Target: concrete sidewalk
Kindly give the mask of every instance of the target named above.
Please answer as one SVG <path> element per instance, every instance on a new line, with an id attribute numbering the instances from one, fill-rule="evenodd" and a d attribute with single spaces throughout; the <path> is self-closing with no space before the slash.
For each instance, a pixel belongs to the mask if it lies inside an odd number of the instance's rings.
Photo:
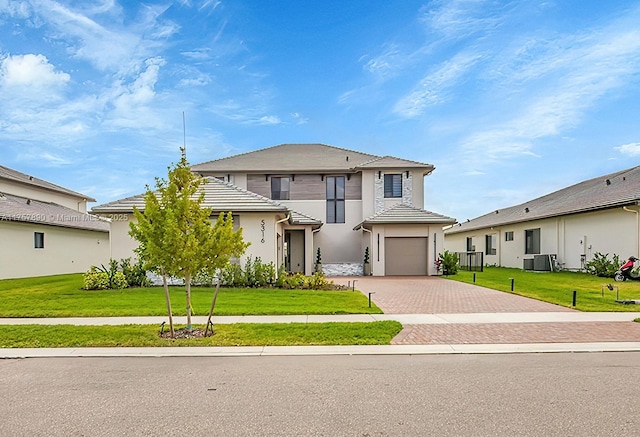
<path id="1" fill-rule="evenodd" d="M 361 314 L 339 315 L 293 315 L 271 316 L 214 316 L 211 321 L 215 324 L 254 323 L 315 323 L 338 322 L 367 322 L 389 320 L 396 320 L 404 325 L 445 324 L 472 324 L 541 323 L 612 322 L 629 322 L 640 317 L 640 312 L 517 312 L 513 313 L 407 314 Z M 63 318 L 0 318 L 0 325 L 19 325 L 26 324 L 49 325 L 99 325 L 160 324 L 169 320 L 166 316 L 154 316 L 150 317 L 85 317 Z M 193 325 L 204 325 L 207 320 L 207 316 L 192 316 Z M 186 324 L 186 316 L 174 316 L 173 320 L 175 324 Z"/>

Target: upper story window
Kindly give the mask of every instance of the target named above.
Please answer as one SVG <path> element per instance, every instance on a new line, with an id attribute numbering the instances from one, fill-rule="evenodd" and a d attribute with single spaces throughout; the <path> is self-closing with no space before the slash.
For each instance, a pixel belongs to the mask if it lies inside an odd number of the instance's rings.
<path id="1" fill-rule="evenodd" d="M 513 241 L 514 239 L 514 232 L 512 231 L 506 231 L 505 234 L 505 241 Z"/>
<path id="2" fill-rule="evenodd" d="M 402 174 L 384 174 L 384 198 L 402 198 Z"/>
<path id="3" fill-rule="evenodd" d="M 271 177 L 271 199 L 276 200 L 290 200 L 290 177 Z"/>
<path id="4" fill-rule="evenodd" d="M 326 179 L 326 195 L 327 203 L 326 207 L 327 213 L 326 223 L 345 223 L 345 176 L 328 176 Z"/>

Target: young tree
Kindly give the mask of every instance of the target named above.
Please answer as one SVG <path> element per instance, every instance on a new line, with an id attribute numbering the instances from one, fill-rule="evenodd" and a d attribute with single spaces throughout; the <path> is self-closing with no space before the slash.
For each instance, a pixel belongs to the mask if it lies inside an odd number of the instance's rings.
<path id="1" fill-rule="evenodd" d="M 186 158 L 185 149 L 181 147 L 181 160 L 173 168 L 169 168 L 168 180 L 156 179 L 156 192 L 152 192 L 148 187 L 145 196 L 145 211 L 133 210 L 138 223 L 130 223 L 130 234 L 141 243 L 138 252 L 146 264 L 162 273 L 166 283 L 166 275 L 183 278 L 185 283 L 187 320 L 187 329 L 191 329 L 191 282 L 193 277 L 200 272 L 206 272 L 211 274 L 228 263 L 231 257 L 240 257 L 248 245 L 244 242 L 241 229 L 234 231 L 231 212 L 225 214 L 221 213 L 214 225 L 210 219 L 211 208 L 202 208 L 204 196 L 201 186 L 207 183 L 207 179 L 192 173 Z M 168 291 L 165 291 L 169 312 L 170 306 Z"/>

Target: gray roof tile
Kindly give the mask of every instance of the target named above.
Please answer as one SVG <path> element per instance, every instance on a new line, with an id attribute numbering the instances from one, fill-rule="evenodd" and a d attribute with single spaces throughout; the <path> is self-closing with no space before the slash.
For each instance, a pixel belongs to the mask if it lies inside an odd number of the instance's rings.
<path id="1" fill-rule="evenodd" d="M 640 165 L 629 169 L 590 179 L 518 205 L 494 211 L 448 229 L 445 233 L 450 234 L 485 228 L 560 216 L 636 204 L 640 199 Z"/>
<path id="2" fill-rule="evenodd" d="M 4 220 L 27 223 L 36 223 L 46 225 L 88 230 L 106 232 L 109 230 L 109 224 L 103 220 L 93 215 L 84 213 L 53 203 L 43 202 L 9 194 L 4 194 L 0 193 L 0 221 Z"/>
<path id="3" fill-rule="evenodd" d="M 0 165 L 0 179 L 5 179 L 37 187 L 64 194 L 92 202 L 95 202 L 95 199 L 85 195 L 65 188 L 38 178 L 36 178 L 4 166 Z"/>
<path id="4" fill-rule="evenodd" d="M 406 168 L 423 167 L 431 171 L 434 166 L 387 156 L 383 157 L 322 144 L 282 144 L 280 145 L 193 165 L 192 170 L 198 172 L 249 172 L 272 173 L 276 174 L 294 172 L 339 172 L 356 171 L 360 168 Z"/>
<path id="5" fill-rule="evenodd" d="M 452 224 L 457 221 L 453 218 L 449 217 L 414 207 L 406 204 L 399 203 L 393 206 L 365 219 L 362 223 L 358 224 L 354 229 L 358 229 L 365 225 L 384 224 Z"/>

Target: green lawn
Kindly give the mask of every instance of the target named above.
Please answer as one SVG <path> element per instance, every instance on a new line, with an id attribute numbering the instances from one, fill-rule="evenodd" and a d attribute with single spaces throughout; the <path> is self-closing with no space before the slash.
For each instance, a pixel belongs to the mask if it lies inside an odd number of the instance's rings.
<path id="1" fill-rule="evenodd" d="M 74 347 L 153 347 L 176 346 L 248 346 L 279 345 L 283 346 L 316 345 L 379 345 L 390 344 L 391 339 L 401 331 L 402 325 L 394 320 L 363 323 L 331 323 L 249 324 L 215 325 L 215 335 L 206 338 L 174 340 L 159 338 L 157 325 L 90 326 L 56 325 L 0 325 L 0 348 Z"/>
<path id="2" fill-rule="evenodd" d="M 640 311 L 640 305 L 624 305 L 616 302 L 616 290 L 611 291 L 606 288 L 607 283 L 618 288 L 620 300 L 640 299 L 640 281 L 614 282 L 613 278 L 601 278 L 586 273 L 570 272 L 538 272 L 496 267 L 486 267 L 483 272 L 475 272 L 476 280 L 474 284 L 497 290 L 511 292 L 511 278 L 515 279 L 513 293 L 568 307 L 572 306 L 573 290 L 577 291 L 576 309 L 583 311 Z M 473 283 L 473 272 L 460 271 L 457 275 L 447 276 L 448 279 L 469 283 Z M 604 285 L 604 298 L 601 294 Z"/>
<path id="3" fill-rule="evenodd" d="M 118 290 L 100 290 L 90 291 L 82 290 L 83 279 L 81 274 L 73 274 L 21 279 L 0 280 L 0 317 L 96 317 L 119 316 L 156 316 L 167 314 L 163 287 L 137 288 Z M 298 314 L 342 314 L 383 313 L 374 305 L 369 309 L 367 299 L 362 293 L 349 291 L 262 289 L 245 289 L 221 288 L 216 304 L 215 315 L 275 315 Z M 195 315 L 207 315 L 209 310 L 214 292 L 213 288 L 193 287 L 192 292 L 192 304 Z M 174 315 L 186 315 L 184 287 L 171 287 L 171 301 Z"/>

